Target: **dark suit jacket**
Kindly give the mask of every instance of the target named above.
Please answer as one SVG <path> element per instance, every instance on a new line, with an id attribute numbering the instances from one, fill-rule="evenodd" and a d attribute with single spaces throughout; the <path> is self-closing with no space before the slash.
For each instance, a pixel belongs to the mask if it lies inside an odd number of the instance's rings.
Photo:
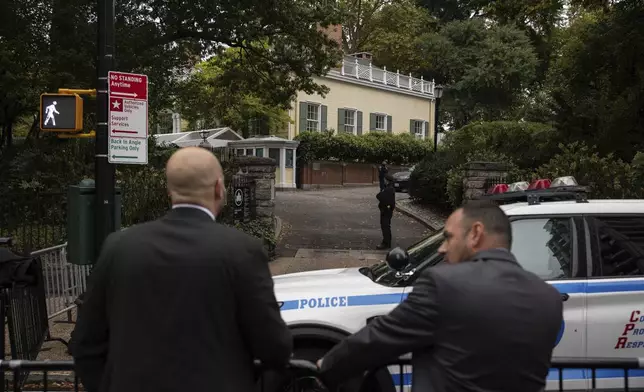
<path id="1" fill-rule="evenodd" d="M 322 378 L 333 386 L 365 370 L 378 367 L 412 351 L 413 378 L 413 391 L 537 392 L 544 388 L 552 353 L 562 321 L 562 300 L 558 291 L 538 277 L 519 266 L 512 254 L 504 250 L 496 249 L 478 253 L 474 260 L 454 265 L 443 264 L 425 269 L 407 298 L 388 315 L 378 318 L 358 332 L 337 345 L 322 359 Z"/>
<path id="2" fill-rule="evenodd" d="M 379 202 L 378 206 L 381 211 L 386 212 L 392 212 L 395 208 L 395 192 L 394 188 L 390 185 L 389 185 L 384 188 L 384 190 L 378 193 L 376 197 Z"/>
<path id="3" fill-rule="evenodd" d="M 277 367 L 286 365 L 292 350 L 292 337 L 280 314 L 274 293 L 267 257 L 259 240 L 213 221 L 205 212 L 191 208 L 178 208 L 170 212 L 162 219 L 136 226 L 109 236 L 90 278 L 90 282 L 73 336 L 72 350 L 80 379 L 90 392 L 169 392 L 210 390 L 237 392 L 252 391 L 254 384 L 253 358 Z"/>

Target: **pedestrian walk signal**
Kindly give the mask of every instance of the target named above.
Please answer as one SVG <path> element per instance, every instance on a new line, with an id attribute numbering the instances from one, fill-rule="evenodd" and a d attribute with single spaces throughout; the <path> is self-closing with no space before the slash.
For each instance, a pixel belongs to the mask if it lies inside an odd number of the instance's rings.
<path id="1" fill-rule="evenodd" d="M 83 130 L 83 99 L 77 94 L 54 94 L 46 93 L 41 95 L 40 102 L 40 128 L 43 131 L 58 132 L 77 132 Z"/>

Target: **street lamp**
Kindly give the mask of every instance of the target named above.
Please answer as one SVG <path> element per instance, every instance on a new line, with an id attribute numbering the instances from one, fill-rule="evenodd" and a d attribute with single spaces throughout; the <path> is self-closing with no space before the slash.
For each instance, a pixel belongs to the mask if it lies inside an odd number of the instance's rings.
<path id="1" fill-rule="evenodd" d="M 443 85 L 436 85 L 434 88 L 434 95 L 436 99 L 435 110 L 435 118 L 434 141 L 434 152 L 438 151 L 437 150 L 438 137 L 439 125 L 439 111 L 440 101 L 442 97 L 443 93 Z"/>

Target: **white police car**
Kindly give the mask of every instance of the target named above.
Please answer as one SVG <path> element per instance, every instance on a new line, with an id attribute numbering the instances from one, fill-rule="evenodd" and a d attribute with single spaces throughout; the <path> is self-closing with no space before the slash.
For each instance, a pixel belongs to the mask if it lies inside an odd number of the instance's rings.
<path id="1" fill-rule="evenodd" d="M 564 303 L 564 321 L 553 355 L 561 357 L 644 357 L 644 200 L 587 200 L 572 177 L 562 177 L 553 181 L 543 180 L 495 186 L 489 193 L 489 198 L 498 199 L 512 223 L 513 237 L 512 251 L 524 268 L 542 277 L 561 292 Z M 393 271 L 385 261 L 368 267 L 323 270 L 274 276 L 275 290 L 284 319 L 293 330 L 295 341 L 295 355 L 299 358 L 317 360 L 340 339 L 362 328 L 371 318 L 386 314 L 407 296 L 420 271 L 441 262 L 442 258 L 437 251 L 444 237 L 439 232 L 408 248 L 409 262 L 401 271 Z M 570 369 L 563 372 L 565 390 L 587 390 L 591 388 L 591 371 Z M 597 370 L 597 389 L 623 387 L 623 370 Z M 384 371 L 378 374 L 381 391 L 395 391 L 399 383 L 397 367 L 390 367 L 391 376 Z M 644 387 L 644 371 L 630 371 L 630 387 Z M 547 389 L 557 389 L 558 370 L 551 370 Z M 403 380 L 404 385 L 411 385 L 411 368 L 406 368 Z"/>

